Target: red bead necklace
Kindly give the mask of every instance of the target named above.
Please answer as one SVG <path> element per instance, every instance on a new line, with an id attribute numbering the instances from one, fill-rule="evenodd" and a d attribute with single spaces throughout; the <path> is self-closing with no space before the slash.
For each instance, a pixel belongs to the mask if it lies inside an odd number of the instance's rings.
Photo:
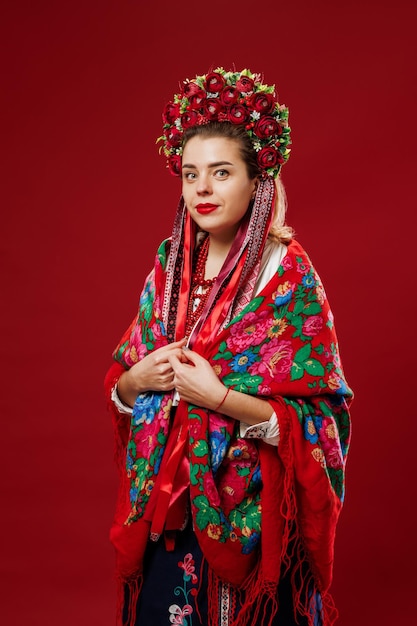
<path id="1" fill-rule="evenodd" d="M 207 235 L 196 251 L 195 260 L 193 263 L 193 271 L 191 279 L 191 287 L 187 313 L 186 327 L 185 336 L 189 337 L 195 325 L 200 317 L 209 296 L 215 280 L 215 278 L 207 280 L 205 278 L 205 272 L 208 255 L 210 239 Z"/>

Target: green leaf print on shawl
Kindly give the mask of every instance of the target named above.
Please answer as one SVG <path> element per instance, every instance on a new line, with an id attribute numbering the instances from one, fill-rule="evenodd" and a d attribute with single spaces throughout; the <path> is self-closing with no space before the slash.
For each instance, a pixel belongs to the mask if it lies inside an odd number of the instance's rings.
<path id="1" fill-rule="evenodd" d="M 238 391 L 267 399 L 277 413 L 281 434 L 280 443 L 273 453 L 285 470 L 283 476 L 292 476 L 292 492 L 297 500 L 297 520 L 313 551 L 320 560 L 321 545 L 308 522 L 309 515 L 329 501 L 334 510 L 328 518 L 333 526 L 344 495 L 344 469 L 350 434 L 347 400 L 352 395 L 345 382 L 339 358 L 332 316 L 322 285 L 307 256 L 299 244 L 293 241 L 276 273 L 266 286 L 219 335 L 214 345 L 197 341 L 193 348 L 211 362 L 216 373 L 225 385 Z M 195 529 L 205 556 L 215 572 L 234 583 L 232 576 L 241 576 L 237 582 L 242 582 L 256 562 L 256 548 L 264 531 L 262 517 L 264 493 L 260 453 L 266 444 L 240 438 L 238 421 L 196 406 L 188 406 L 190 490 Z M 127 471 L 130 487 L 130 513 L 126 523 L 133 523 L 143 515 L 152 490 L 167 437 L 171 393 L 155 401 L 154 394 L 152 399 L 138 398 L 139 406 L 147 401 L 146 419 L 133 419 L 127 453 Z M 163 293 L 164 244 L 159 251 L 154 275 L 150 276 L 142 294 L 137 323 L 132 325 L 114 355 L 127 368 L 148 352 L 166 343 L 164 326 L 161 320 L 159 294 Z M 221 570 L 229 552 L 234 571 Z M 278 508 L 290 524 L 290 515 L 282 504 Z M 243 566 L 237 574 L 235 565 L 240 556 Z M 323 588 L 327 586 L 330 574 L 326 573 Z M 314 497 L 310 485 L 317 485 Z M 290 497 L 281 490 L 280 497 Z M 269 449 L 264 457 L 272 455 Z"/>

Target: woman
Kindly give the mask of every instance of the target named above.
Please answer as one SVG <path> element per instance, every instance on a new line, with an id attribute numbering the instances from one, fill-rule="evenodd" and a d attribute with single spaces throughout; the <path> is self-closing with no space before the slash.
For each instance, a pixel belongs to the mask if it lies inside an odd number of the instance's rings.
<path id="1" fill-rule="evenodd" d="M 289 155 L 288 110 L 277 102 L 274 90 L 249 71 L 226 72 L 221 68 L 186 83 L 164 110 L 163 148 L 171 173 L 182 176 L 182 194 L 171 239 L 162 243 L 141 296 L 139 312 L 114 353 L 115 361 L 106 378 L 106 387 L 115 422 L 121 481 L 120 497 L 111 536 L 117 553 L 117 571 L 123 593 L 122 621 L 130 626 L 172 624 L 222 626 L 301 625 L 329 626 L 337 616 L 329 592 L 332 573 L 334 532 L 344 493 L 344 467 L 350 433 L 347 405 L 351 395 L 343 377 L 331 314 L 323 288 L 308 257 L 284 224 L 285 198 L 278 172 Z"/>

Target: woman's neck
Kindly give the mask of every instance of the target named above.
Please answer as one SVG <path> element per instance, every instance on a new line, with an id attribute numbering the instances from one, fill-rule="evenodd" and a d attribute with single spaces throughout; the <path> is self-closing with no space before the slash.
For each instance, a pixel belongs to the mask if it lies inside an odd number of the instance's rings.
<path id="1" fill-rule="evenodd" d="M 210 241 L 206 264 L 205 279 L 211 279 L 218 276 L 231 247 L 233 241 L 223 240 L 209 235 Z"/>

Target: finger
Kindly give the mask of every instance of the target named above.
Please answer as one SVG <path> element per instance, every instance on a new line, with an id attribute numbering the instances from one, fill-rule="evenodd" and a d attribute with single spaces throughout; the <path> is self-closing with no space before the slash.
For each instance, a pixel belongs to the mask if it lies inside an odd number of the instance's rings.
<path id="1" fill-rule="evenodd" d="M 168 359 L 167 360 L 158 364 L 157 371 L 159 375 L 165 375 L 169 373 L 172 373 L 172 367 Z"/>
<path id="2" fill-rule="evenodd" d="M 168 356 L 168 360 L 172 369 L 173 369 L 175 373 L 176 373 L 179 368 L 180 365 L 181 367 L 181 363 L 179 359 L 175 353 L 173 353 Z"/>
<path id="3" fill-rule="evenodd" d="M 181 339 L 179 341 L 167 344 L 155 350 L 154 353 L 156 356 L 165 357 L 167 352 L 168 353 L 172 351 L 180 349 L 185 345 L 186 341 L 186 339 Z"/>
<path id="4" fill-rule="evenodd" d="M 185 350 L 181 350 L 184 357 L 189 361 L 195 365 L 196 365 L 201 362 L 206 360 L 197 353 L 189 349 Z"/>
<path id="5" fill-rule="evenodd" d="M 162 382 L 163 388 L 167 390 L 170 389 L 172 389 L 174 386 L 174 375 L 173 375 L 168 378 L 165 378 Z"/>
<path id="6" fill-rule="evenodd" d="M 185 346 L 187 340 L 185 338 L 181 339 L 181 340 L 167 344 L 168 345 L 163 348 L 170 350 L 181 348 L 184 346 Z"/>

